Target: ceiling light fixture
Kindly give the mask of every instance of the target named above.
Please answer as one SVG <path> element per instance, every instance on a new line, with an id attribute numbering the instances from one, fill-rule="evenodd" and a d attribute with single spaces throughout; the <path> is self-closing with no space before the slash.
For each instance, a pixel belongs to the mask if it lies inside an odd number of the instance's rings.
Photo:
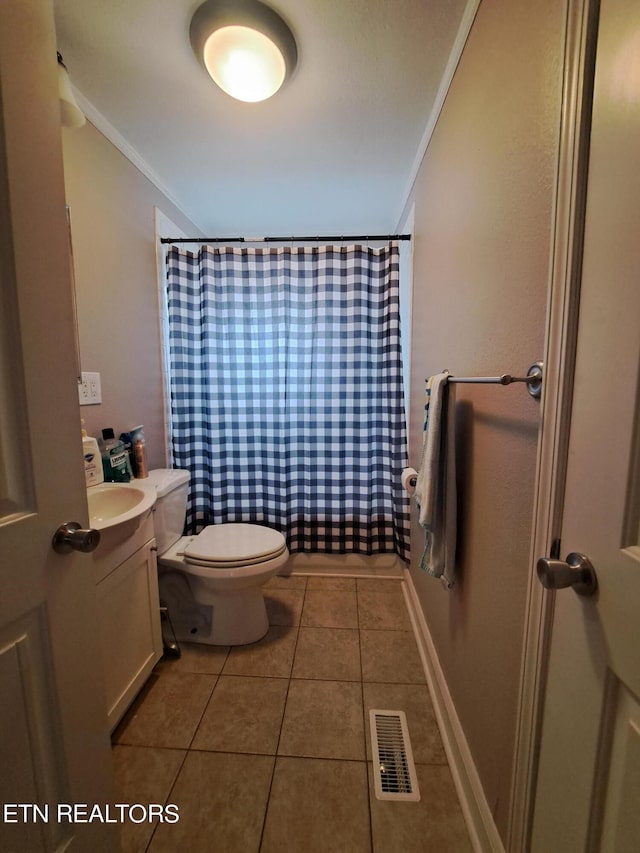
<path id="1" fill-rule="evenodd" d="M 85 115 L 78 105 L 73 93 L 68 73 L 61 54 L 57 51 L 58 73 L 58 88 L 61 116 L 61 122 L 64 127 L 71 127 L 76 128 L 84 125 L 86 121 Z"/>
<path id="2" fill-rule="evenodd" d="M 275 94 L 293 71 L 297 62 L 297 48 L 293 34 L 283 19 L 272 9 L 258 0 L 206 0 L 196 11 L 191 21 L 190 37 L 193 50 L 216 84 L 231 97 L 247 102 L 263 101 Z"/>

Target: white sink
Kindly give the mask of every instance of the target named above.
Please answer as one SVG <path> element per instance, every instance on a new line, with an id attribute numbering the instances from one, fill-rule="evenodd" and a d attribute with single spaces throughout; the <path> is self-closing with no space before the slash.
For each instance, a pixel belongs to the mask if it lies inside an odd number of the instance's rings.
<path id="1" fill-rule="evenodd" d="M 87 493 L 90 526 L 100 531 L 126 524 L 130 528 L 129 522 L 134 522 L 137 527 L 143 515 L 153 507 L 157 496 L 155 486 L 147 480 L 133 480 L 128 483 L 106 483 L 89 487 Z"/>

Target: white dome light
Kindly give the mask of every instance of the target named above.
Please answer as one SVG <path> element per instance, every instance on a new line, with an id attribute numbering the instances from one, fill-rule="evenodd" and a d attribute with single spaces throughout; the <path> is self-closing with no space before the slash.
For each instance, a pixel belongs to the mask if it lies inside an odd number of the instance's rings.
<path id="1" fill-rule="evenodd" d="M 247 102 L 263 101 L 275 94 L 295 67 L 297 60 L 297 46 L 288 25 L 271 8 L 256 0 L 207 0 L 196 11 L 191 22 L 190 35 L 194 51 L 216 84 L 231 97 Z"/>
<path id="2" fill-rule="evenodd" d="M 281 86 L 286 76 L 286 66 L 284 58 L 276 45 L 265 34 L 243 26 L 228 26 L 217 30 L 209 36 L 205 44 L 203 53 L 205 66 L 213 79 L 221 89 L 236 99 L 248 102 L 256 102 L 270 98 Z"/>

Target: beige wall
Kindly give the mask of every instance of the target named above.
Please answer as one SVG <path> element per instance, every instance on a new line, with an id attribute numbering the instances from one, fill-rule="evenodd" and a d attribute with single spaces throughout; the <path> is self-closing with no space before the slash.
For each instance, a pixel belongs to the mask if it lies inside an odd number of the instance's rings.
<path id="1" fill-rule="evenodd" d="M 144 423 L 149 465 L 155 467 L 164 466 L 163 403 L 157 285 L 154 206 L 158 208 L 188 234 L 198 234 L 197 230 L 137 168 L 88 122 L 81 129 L 63 130 L 63 142 L 66 196 L 71 216 L 82 370 L 101 373 L 102 405 L 80 407 L 88 433 L 99 437 L 102 427 L 113 427 L 117 433 Z"/>
<path id="2" fill-rule="evenodd" d="M 542 357 L 550 247 L 554 174 L 559 128 L 564 5 L 551 0 L 483 0 L 414 188 L 415 220 L 410 462 L 418 464 L 425 376 L 445 370 L 460 375 L 518 374 Z M 506 838 L 529 552 L 540 407 L 520 384 L 508 387 L 457 385 L 457 437 L 459 469 L 459 586 L 450 593 L 416 567 L 422 550 L 423 532 L 414 526 L 412 541 L 412 576 L 454 701 L 500 833 Z"/>

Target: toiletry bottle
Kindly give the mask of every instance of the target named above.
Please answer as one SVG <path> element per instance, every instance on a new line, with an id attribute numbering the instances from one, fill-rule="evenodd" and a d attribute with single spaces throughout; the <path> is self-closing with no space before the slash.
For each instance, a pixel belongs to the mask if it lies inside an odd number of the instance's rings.
<path id="1" fill-rule="evenodd" d="M 116 482 L 129 482 L 131 478 L 131 473 L 128 455 L 123 442 L 115 438 L 113 428 L 107 428 L 102 430 L 103 445 L 102 460 L 105 481 Z"/>
<path id="2" fill-rule="evenodd" d="M 102 483 L 104 481 L 103 468 L 101 462 L 101 455 L 97 440 L 87 435 L 86 429 L 82 426 L 81 435 L 82 433 L 84 464 L 86 487 Z M 85 424 L 82 418 L 80 423 Z"/>
<path id="3" fill-rule="evenodd" d="M 135 461 L 136 475 L 137 478 L 148 478 L 148 469 L 146 455 L 146 445 L 142 425 L 135 428 L 131 431 L 133 448 L 133 453 Z"/>
<path id="4" fill-rule="evenodd" d="M 138 477 L 137 473 L 135 461 L 132 437 L 132 432 L 124 432 L 119 435 L 120 441 L 124 443 L 129 459 L 129 463 L 131 471 L 132 477 Z"/>

